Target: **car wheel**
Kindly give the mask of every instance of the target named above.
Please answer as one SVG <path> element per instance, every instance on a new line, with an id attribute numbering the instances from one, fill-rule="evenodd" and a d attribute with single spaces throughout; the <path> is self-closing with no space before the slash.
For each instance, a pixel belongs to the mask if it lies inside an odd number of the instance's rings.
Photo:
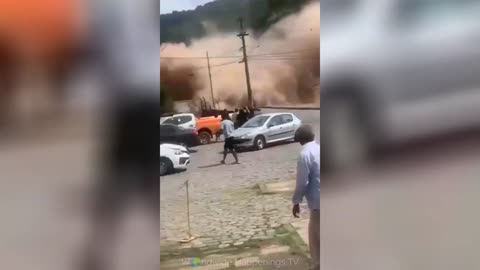
<path id="1" fill-rule="evenodd" d="M 160 160 L 160 176 L 163 176 L 171 172 L 172 172 L 173 168 L 173 164 L 172 163 L 169 159 L 165 157 L 161 157 Z"/>
<path id="2" fill-rule="evenodd" d="M 264 149 L 266 144 L 265 139 L 263 136 L 257 136 L 256 138 L 255 136 L 254 142 L 254 146 L 256 150 L 260 150 Z"/>
<path id="3" fill-rule="evenodd" d="M 322 166 L 330 169 L 345 168 L 357 164 L 362 161 L 366 160 L 371 150 L 371 145 L 368 136 L 368 131 L 367 123 L 363 120 L 367 118 L 362 114 L 357 102 L 354 99 L 347 96 L 330 97 L 323 104 L 321 117 L 322 127 L 322 137 L 320 141 L 322 146 Z"/>
<path id="4" fill-rule="evenodd" d="M 206 131 L 201 131 L 203 132 L 200 132 L 198 136 L 199 136 L 200 143 L 203 145 L 208 144 L 212 143 L 211 142 L 211 137 L 210 133 Z"/>

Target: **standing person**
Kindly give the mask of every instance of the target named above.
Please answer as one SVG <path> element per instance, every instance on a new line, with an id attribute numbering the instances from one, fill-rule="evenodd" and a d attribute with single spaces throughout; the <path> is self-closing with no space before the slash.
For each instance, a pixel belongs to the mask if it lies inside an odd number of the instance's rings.
<path id="1" fill-rule="evenodd" d="M 239 128 L 238 127 L 237 119 L 238 113 L 239 112 L 237 107 L 236 109 L 235 107 L 235 109 L 232 115 L 232 121 L 234 124 L 235 129 Z"/>
<path id="2" fill-rule="evenodd" d="M 248 107 L 249 106 L 245 106 L 244 108 L 245 116 L 245 121 L 248 121 L 251 117 L 251 113 Z"/>
<path id="3" fill-rule="evenodd" d="M 223 164 L 225 164 L 225 160 L 228 152 L 231 152 L 235 159 L 235 164 L 239 164 L 238 156 L 237 155 L 233 141 L 233 137 L 231 135 L 234 130 L 234 124 L 231 120 L 227 112 L 222 115 L 222 126 L 223 134 L 225 139 L 224 148 L 223 158 L 221 162 Z"/>
<path id="4" fill-rule="evenodd" d="M 253 118 L 255 115 L 255 108 L 251 107 L 249 107 L 248 111 L 249 109 L 249 119 Z"/>
<path id="5" fill-rule="evenodd" d="M 237 121 L 237 128 L 241 127 L 246 121 L 246 115 L 244 109 L 242 109 L 244 108 L 240 109 L 236 119 Z"/>
<path id="6" fill-rule="evenodd" d="M 159 37 L 160 31 L 158 21 L 159 0 L 151 1 L 121 0 L 92 0 L 92 36 L 90 40 L 96 53 L 92 64 L 102 73 L 104 81 L 103 88 L 107 97 L 107 137 L 103 138 L 104 155 L 100 175 L 96 178 L 93 197 L 94 206 L 90 213 L 90 223 L 87 241 L 78 269 L 83 270 L 112 270 L 111 264 L 115 241 L 118 235 L 122 217 L 132 199 L 140 199 L 148 209 L 153 222 L 153 234 L 158 234 L 160 209 L 159 202 L 159 188 L 158 119 L 160 112 L 160 88 Z M 160 235 L 154 235 L 151 239 L 158 241 Z"/>
<path id="7" fill-rule="evenodd" d="M 293 207 L 292 212 L 294 217 L 299 218 L 300 209 L 299 205 L 302 201 L 304 196 L 306 197 L 310 211 L 309 232 L 309 247 L 312 260 L 313 269 L 318 270 L 320 269 L 320 146 L 315 141 L 315 136 L 312 127 L 309 125 L 303 125 L 297 129 L 295 136 L 295 141 L 299 142 L 303 147 L 303 148 L 298 159 L 297 167 L 296 188 L 292 199 L 293 203 Z"/>

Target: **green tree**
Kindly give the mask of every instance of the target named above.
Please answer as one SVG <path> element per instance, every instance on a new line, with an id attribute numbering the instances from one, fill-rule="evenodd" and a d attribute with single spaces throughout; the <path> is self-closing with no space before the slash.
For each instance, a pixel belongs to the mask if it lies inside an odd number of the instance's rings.
<path id="1" fill-rule="evenodd" d="M 188 45 L 194 39 L 203 37 L 207 34 L 202 23 L 207 22 L 214 23 L 220 32 L 235 32 L 239 30 L 239 26 L 237 20 L 240 16 L 244 18 L 245 26 L 254 30 L 256 35 L 260 35 L 271 26 L 283 18 L 300 10 L 304 4 L 313 0 L 217 0 L 198 7 L 195 10 L 176 12 L 160 15 L 161 37 L 161 43 L 178 43 L 183 42 Z"/>

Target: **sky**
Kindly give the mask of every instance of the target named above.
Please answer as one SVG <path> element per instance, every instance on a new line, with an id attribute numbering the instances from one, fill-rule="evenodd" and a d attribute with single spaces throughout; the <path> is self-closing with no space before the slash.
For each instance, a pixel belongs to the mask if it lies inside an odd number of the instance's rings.
<path id="1" fill-rule="evenodd" d="M 202 5 L 209 2 L 211 2 L 214 0 L 160 0 L 160 13 L 163 14 L 170 13 L 173 11 L 191 10 L 196 8 L 197 6 Z"/>

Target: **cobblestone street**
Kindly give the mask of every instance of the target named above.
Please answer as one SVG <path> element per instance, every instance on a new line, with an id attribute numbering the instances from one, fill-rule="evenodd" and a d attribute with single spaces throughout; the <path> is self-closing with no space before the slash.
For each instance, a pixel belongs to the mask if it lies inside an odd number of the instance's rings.
<path id="1" fill-rule="evenodd" d="M 200 238 L 188 244 L 183 244 L 181 248 L 195 247 L 199 248 L 206 247 L 227 248 L 233 246 L 241 246 L 248 242 L 257 240 L 262 241 L 275 238 L 276 232 L 282 225 L 299 221 L 291 215 L 291 194 L 287 193 L 267 195 L 261 194 L 257 184 L 295 180 L 296 160 L 301 146 L 294 143 L 283 144 L 269 147 L 261 151 L 241 152 L 239 156 L 241 165 L 230 165 L 234 157 L 227 157 L 227 165 L 219 165 L 223 144 L 219 143 L 197 147 L 197 153 L 192 153 L 192 163 L 187 171 L 167 176 L 161 178 L 161 242 L 163 246 L 167 246 L 187 237 L 187 221 L 185 181 L 189 179 L 191 226 L 192 234 Z M 296 111 L 295 114 L 306 123 L 314 125 L 318 137 L 319 131 L 319 111 Z M 304 203 L 301 219 L 308 220 L 308 211 Z"/>

